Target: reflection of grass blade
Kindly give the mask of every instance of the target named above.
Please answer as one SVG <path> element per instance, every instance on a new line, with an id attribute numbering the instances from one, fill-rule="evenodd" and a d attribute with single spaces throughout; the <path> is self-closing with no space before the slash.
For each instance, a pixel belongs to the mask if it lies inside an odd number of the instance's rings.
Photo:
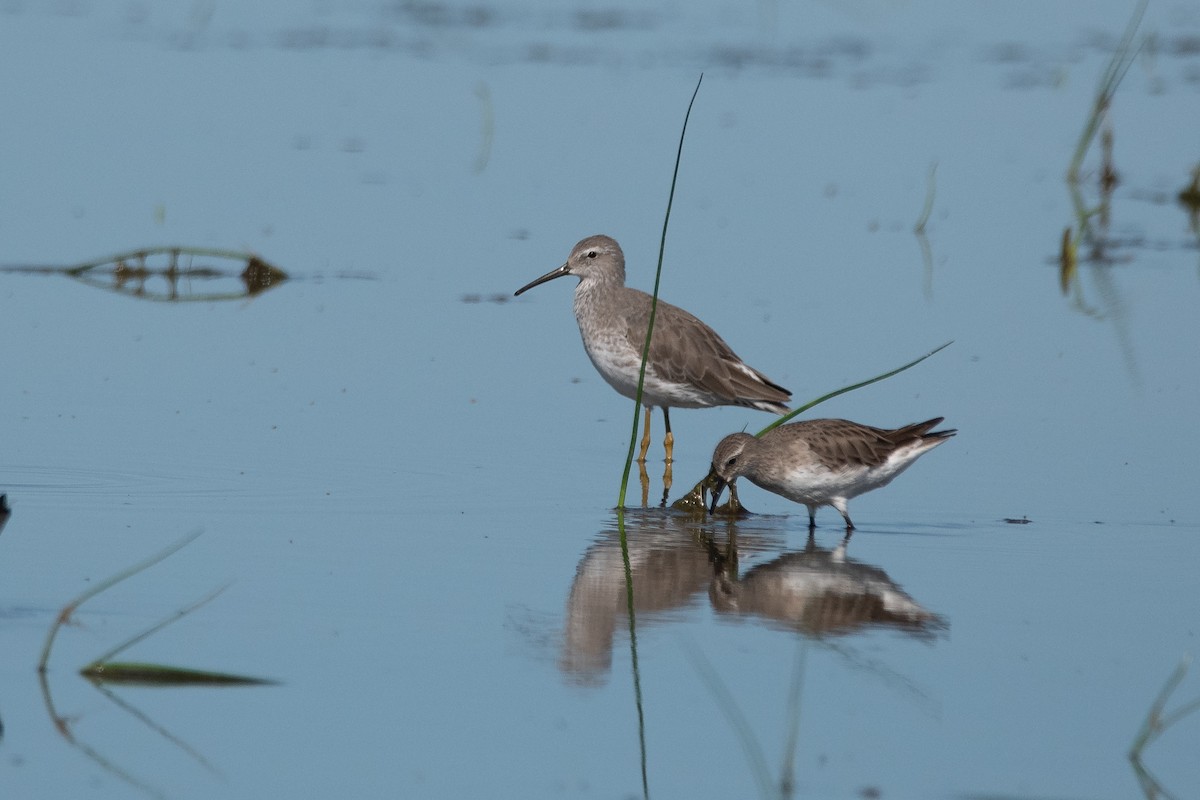
<path id="1" fill-rule="evenodd" d="M 789 691 L 788 702 L 789 727 L 780 782 L 782 797 L 793 797 L 795 786 L 795 757 L 798 746 L 799 727 L 807 648 L 807 640 L 801 639 L 799 643 L 793 678 Z"/>
<path id="2" fill-rule="evenodd" d="M 1133 767 L 1135 774 L 1146 800 L 1179 800 L 1176 796 L 1165 789 L 1140 761 L 1134 760 Z"/>
<path id="3" fill-rule="evenodd" d="M 97 689 L 116 705 L 167 741 L 174 745 L 214 775 L 221 775 L 220 771 L 201 753 L 192 746 L 152 719 L 143 712 L 122 699 L 102 685 L 96 684 Z"/>
<path id="4" fill-rule="evenodd" d="M 932 162 L 927 178 L 927 190 L 924 204 L 919 217 L 914 226 L 914 232 L 921 250 L 924 268 L 924 295 L 927 300 L 932 298 L 933 265 L 931 248 L 926 233 L 926 225 L 932 210 L 936 191 L 936 174 L 937 162 Z"/>
<path id="5" fill-rule="evenodd" d="M 289 279 L 286 272 L 250 252 L 204 247 L 170 246 L 134 250 L 70 266 L 8 265 L 0 266 L 0 272 L 35 274 L 59 274 L 93 287 L 144 300 L 159 302 L 208 302 L 250 298 Z M 195 285 L 203 282 L 238 279 L 242 285 L 235 291 L 197 291 Z M 192 259 L 212 259 L 235 262 L 238 268 L 193 265 Z M 151 288 L 148 284 L 152 281 L 166 284 L 164 289 Z M 151 263 L 165 258 L 165 266 Z"/>
<path id="6" fill-rule="evenodd" d="M 761 796 L 769 799 L 774 794 L 770 775 L 763 750 L 748 721 L 739 708 L 732 694 L 700 650 L 693 644 L 687 641 L 686 646 L 697 671 L 716 701 L 718 706 L 739 738 L 743 751 L 758 784 Z"/>
<path id="7" fill-rule="evenodd" d="M 927 192 L 923 208 L 917 221 L 914 227 L 914 233 L 920 235 L 924 233 L 926 224 L 931 213 L 936 190 L 936 172 L 937 164 L 935 161 L 930 168 L 927 180 Z"/>
<path id="8" fill-rule="evenodd" d="M 38 676 L 44 704 L 49 715 L 57 731 L 66 741 L 107 772 L 147 795 L 156 798 L 165 798 L 166 794 L 131 774 L 108 759 L 95 749 L 86 743 L 77 739 L 71 732 L 67 718 L 60 716 L 54 706 L 45 671 L 40 669 Z"/>
<path id="9" fill-rule="evenodd" d="M 203 531 L 195 531 L 156 554 L 99 583 L 79 596 L 63 607 L 48 633 L 38 665 L 38 672 L 45 673 L 53 642 L 60 627 L 68 622 L 76 609 L 88 600 L 111 587 L 165 559 L 196 539 Z"/>
<path id="10" fill-rule="evenodd" d="M 112 264 L 144 263 L 147 258 L 157 255 L 169 255 L 172 268 L 176 268 L 179 256 L 209 257 L 234 261 L 244 261 L 261 260 L 252 254 L 242 251 L 218 248 L 173 246 L 171 247 L 154 247 L 120 253 L 108 257 L 80 263 L 66 270 L 67 274 L 78 275 Z"/>
<path id="11" fill-rule="evenodd" d="M 931 300 L 933 296 L 933 260 L 931 247 L 928 238 L 923 231 L 916 234 L 916 238 L 921 251 L 924 272 L 923 287 L 923 293 L 926 299 Z"/>
<path id="12" fill-rule="evenodd" d="M 902 366 L 885 373 L 861 382 L 833 391 L 811 401 L 774 421 L 756 434 L 759 438 L 771 430 L 786 423 L 798 415 L 827 400 L 840 395 L 866 386 L 893 376 L 918 364 L 949 346 L 952 341 L 940 346 L 920 357 Z"/>
<path id="13" fill-rule="evenodd" d="M 645 722 L 641 688 L 636 635 L 636 621 L 631 564 L 629 557 L 624 520 L 624 508 L 619 505 L 616 510 L 624 571 L 630 643 L 631 667 L 637 716 L 641 774 L 643 793 L 643 798 L 649 799 L 648 782 L 647 753 L 645 737 Z"/>
<path id="14" fill-rule="evenodd" d="M 686 111 L 681 131 L 660 241 L 660 248 L 653 291 L 651 295 L 651 307 L 647 332 L 642 351 L 642 357 L 639 373 L 630 443 L 619 492 L 618 509 L 624 506 L 629 474 L 633 460 L 633 455 L 637 442 L 639 414 L 641 409 L 644 381 L 649 348 L 656 315 L 663 257 L 665 250 L 665 241 L 682 153 L 682 149 L 688 121 L 703 78 L 701 74 Z M 622 546 L 624 550 L 625 541 L 622 536 Z"/>

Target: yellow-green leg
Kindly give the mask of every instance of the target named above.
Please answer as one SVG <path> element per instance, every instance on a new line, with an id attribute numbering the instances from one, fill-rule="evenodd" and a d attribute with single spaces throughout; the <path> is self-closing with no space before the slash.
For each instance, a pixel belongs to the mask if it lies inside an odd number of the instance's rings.
<path id="1" fill-rule="evenodd" d="M 645 420 L 643 436 L 640 443 L 640 452 L 637 461 L 640 464 L 645 464 L 646 456 L 650 443 L 651 408 L 646 406 L 645 413 Z"/>

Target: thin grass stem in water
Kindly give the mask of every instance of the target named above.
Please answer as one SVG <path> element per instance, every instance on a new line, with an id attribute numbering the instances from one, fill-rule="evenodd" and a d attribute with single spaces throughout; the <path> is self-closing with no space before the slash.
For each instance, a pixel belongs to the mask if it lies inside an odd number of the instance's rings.
<path id="1" fill-rule="evenodd" d="M 1191 656 L 1184 658 L 1169 677 L 1153 702 L 1128 754 L 1129 760 L 1145 796 L 1150 800 L 1175 800 L 1175 796 L 1164 787 L 1143 763 L 1144 749 L 1164 732 L 1185 717 L 1200 710 L 1200 698 L 1196 698 L 1168 714 L 1164 714 L 1166 704 L 1185 676 L 1190 666 Z"/>
<path id="2" fill-rule="evenodd" d="M 60 627 L 69 621 L 74 611 L 86 601 L 117 584 L 162 561 L 199 537 L 203 531 L 195 531 L 156 554 L 102 581 L 80 595 L 63 607 L 48 633 L 37 668 L 39 673 L 45 673 L 54 640 Z"/>
<path id="3" fill-rule="evenodd" d="M 85 673 L 101 673 L 112 658 L 132 646 L 145 639 L 214 599 L 227 589 L 230 583 L 226 583 L 195 602 L 179 610 L 147 629 L 121 643 L 95 659 L 81 670 Z"/>
<path id="4" fill-rule="evenodd" d="M 1134 39 L 1149 0 L 1140 0 L 1112 57 L 1101 77 L 1093 103 L 1093 107 L 1082 131 L 1068 169 L 1067 177 L 1070 182 L 1076 182 L 1084 159 L 1107 111 L 1110 106 L 1116 90 L 1144 43 L 1145 38 L 1134 47 Z"/>
<path id="5" fill-rule="evenodd" d="M 618 508 L 624 507 L 629 475 L 633 460 L 634 449 L 637 445 L 639 415 L 642 405 L 644 382 L 649 349 L 656 315 L 666 236 L 682 154 L 682 150 L 690 114 L 703 79 L 702 72 L 687 107 L 681 131 L 660 241 L 660 247 L 653 291 L 651 295 L 651 308 L 647 330 L 643 348 L 634 408 L 631 438 L 623 473 L 618 500 Z M 625 550 L 625 539 L 623 534 L 621 538 L 622 549 Z"/>
<path id="6" fill-rule="evenodd" d="M 1195 699 L 1169 714 L 1163 715 L 1166 704 L 1185 676 L 1190 667 L 1191 657 L 1183 659 L 1164 684 L 1151 706 L 1146 718 L 1135 739 L 1128 756 L 1134 760 L 1140 760 L 1146 747 L 1156 739 L 1165 731 L 1184 717 L 1200 709 L 1200 698 Z"/>
<path id="7" fill-rule="evenodd" d="M 682 148 L 691 111 L 703 78 L 701 73 L 688 105 L 681 131 L 660 241 L 660 247 L 653 290 L 651 297 L 651 310 L 643 348 L 634 408 L 630 442 L 621 482 L 617 506 L 617 515 L 620 544 L 625 576 L 630 638 L 631 660 L 637 711 L 643 797 L 649 799 L 644 712 L 637 655 L 636 618 L 634 605 L 633 582 L 624 517 L 625 500 L 634 451 L 637 444 L 638 426 L 642 403 L 646 366 L 656 314 L 666 236 L 682 154 Z"/>
<path id="8" fill-rule="evenodd" d="M 1072 199 L 1076 209 L 1078 228 L 1076 243 L 1092 240 L 1091 219 L 1099 212 L 1086 210 L 1077 189 L 1083 162 L 1108 112 L 1118 87 L 1146 40 L 1134 41 L 1149 0 L 1140 0 L 1127 24 L 1125 31 L 1101 77 L 1092 105 L 1091 112 L 1086 120 L 1068 167 L 1066 179 L 1072 193 Z"/>

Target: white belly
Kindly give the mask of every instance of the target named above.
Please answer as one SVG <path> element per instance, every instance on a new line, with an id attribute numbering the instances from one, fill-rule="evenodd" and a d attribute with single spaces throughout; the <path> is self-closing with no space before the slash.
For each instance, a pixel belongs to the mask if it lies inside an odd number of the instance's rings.
<path id="1" fill-rule="evenodd" d="M 641 352 L 630 346 L 626 337 L 601 333 L 594 333 L 583 338 L 586 352 L 596 369 L 608 384 L 625 397 L 635 399 L 641 362 Z M 700 391 L 689 385 L 666 381 L 657 376 L 651 363 L 647 365 L 643 388 L 643 404 L 648 407 L 702 408 L 718 405 L 708 393 Z"/>

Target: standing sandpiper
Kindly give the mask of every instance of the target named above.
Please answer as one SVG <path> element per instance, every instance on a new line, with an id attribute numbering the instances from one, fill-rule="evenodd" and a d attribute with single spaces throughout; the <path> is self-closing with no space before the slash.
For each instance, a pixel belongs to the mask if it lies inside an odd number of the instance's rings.
<path id="1" fill-rule="evenodd" d="M 638 461 L 644 463 L 650 440 L 650 412 L 655 406 L 662 409 L 666 431 L 664 445 L 668 465 L 673 461 L 673 440 L 668 413 L 669 407 L 694 408 L 734 405 L 783 414 L 791 393 L 744 363 L 715 331 L 687 311 L 659 300 L 647 361 L 642 400 L 646 410 L 646 423 Z M 579 278 L 572 303 L 585 349 L 595 368 L 610 385 L 626 398 L 635 398 L 651 303 L 651 295 L 625 286 L 625 260 L 618 242 L 605 235 L 590 236 L 577 243 L 565 263 L 516 291 L 515 296 L 548 281 L 571 274 Z"/>
<path id="2" fill-rule="evenodd" d="M 939 417 L 893 430 L 876 428 L 841 419 L 819 419 L 782 425 L 757 438 L 747 433 L 737 433 L 724 437 L 715 449 L 708 479 L 716 479 L 709 513 L 715 512 L 720 493 L 727 484 L 730 488 L 732 505 L 736 506 L 735 480 L 742 475 L 760 487 L 807 506 L 810 529 L 815 527 L 815 511 L 821 505 L 831 505 L 842 514 L 848 532 L 854 528 L 848 512 L 848 500 L 886 485 L 924 453 L 957 434 L 953 429 L 929 432 L 945 418 Z"/>

